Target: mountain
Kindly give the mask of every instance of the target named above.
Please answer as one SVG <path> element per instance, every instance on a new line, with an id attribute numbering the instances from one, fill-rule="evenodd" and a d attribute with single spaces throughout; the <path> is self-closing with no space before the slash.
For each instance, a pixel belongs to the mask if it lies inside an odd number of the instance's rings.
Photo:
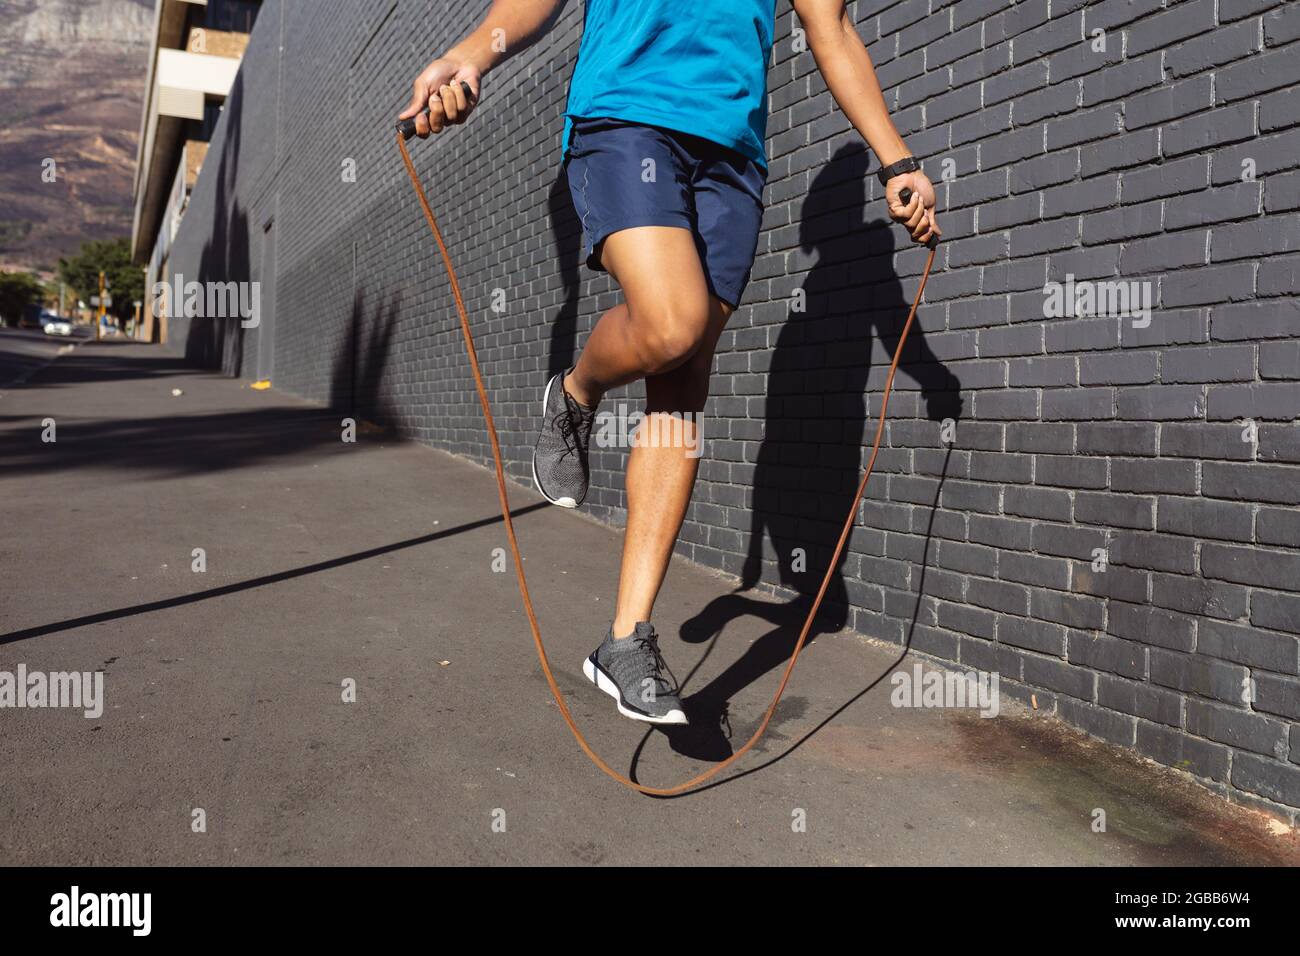
<path id="1" fill-rule="evenodd" d="M 153 25 L 153 0 L 0 0 L 0 267 L 51 270 L 59 257 L 75 251 L 83 240 L 129 235 L 132 216 L 132 185 Z M 57 178 L 52 184 L 41 177 L 49 159 L 54 159 Z"/>

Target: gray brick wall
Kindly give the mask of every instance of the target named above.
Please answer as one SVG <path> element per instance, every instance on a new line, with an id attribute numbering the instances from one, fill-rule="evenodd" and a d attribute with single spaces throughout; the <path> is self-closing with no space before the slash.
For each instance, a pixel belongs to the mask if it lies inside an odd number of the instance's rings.
<path id="1" fill-rule="evenodd" d="M 1294 814 L 1300 799 L 1300 335 L 1300 4 L 1273 0 L 917 0 L 859 3 L 852 8 L 900 127 L 939 188 L 946 237 L 891 408 L 887 445 L 829 600 L 826 621 L 971 667 L 999 670 L 1003 689 L 1098 736 L 1192 773 L 1222 793 Z M 226 322 L 173 323 L 175 346 L 239 375 L 270 374 L 277 388 L 382 421 L 411 437 L 485 463 L 490 459 L 444 274 L 399 163 L 390 128 L 416 70 L 487 6 L 417 0 L 268 0 L 184 222 L 171 266 L 190 277 L 259 280 L 275 288 L 262 329 L 241 332 Z M 719 345 L 699 482 L 678 554 L 805 601 L 816 590 L 854 489 L 891 350 L 924 260 L 884 218 L 870 163 L 805 52 L 796 52 L 788 0 L 781 0 L 770 84 L 768 205 L 752 285 Z M 581 3 L 570 3 L 550 37 L 491 76 L 473 123 L 414 149 L 461 274 L 512 477 L 526 482 L 535 404 L 548 373 L 567 366 L 600 312 L 618 301 L 615 286 L 579 265 L 579 232 L 557 160 L 564 96 L 581 28 Z M 1151 293 L 1150 323 L 1109 314 L 1045 317 L 1048 282 L 1141 282 Z M 623 452 L 598 449 L 588 511 L 615 524 L 621 520 Z M 793 549 L 807 551 L 808 571 L 791 570 Z M 609 401 L 637 402 L 637 387 Z"/>

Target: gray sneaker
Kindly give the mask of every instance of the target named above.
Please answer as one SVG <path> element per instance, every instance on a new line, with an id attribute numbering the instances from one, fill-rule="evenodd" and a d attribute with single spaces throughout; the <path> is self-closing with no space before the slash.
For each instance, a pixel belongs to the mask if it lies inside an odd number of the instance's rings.
<path id="1" fill-rule="evenodd" d="M 583 664 L 584 675 L 601 690 L 615 699 L 619 713 L 632 719 L 657 724 L 686 724 L 687 720 L 677 690 L 676 684 L 659 651 L 655 630 L 649 622 L 637 622 L 634 635 L 616 640 L 611 629 L 602 643 Z"/>
<path id="2" fill-rule="evenodd" d="M 588 447 L 596 410 L 587 408 L 568 395 L 561 382 L 571 369 L 551 377 L 544 391 L 541 428 L 533 453 L 532 471 L 536 487 L 550 503 L 568 508 L 576 508 L 585 497 L 589 483 Z"/>

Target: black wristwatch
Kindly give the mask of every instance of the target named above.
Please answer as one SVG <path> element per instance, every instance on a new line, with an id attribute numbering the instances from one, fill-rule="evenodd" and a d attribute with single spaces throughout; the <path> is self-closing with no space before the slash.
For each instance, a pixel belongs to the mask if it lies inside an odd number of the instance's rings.
<path id="1" fill-rule="evenodd" d="M 888 181 L 894 177 L 906 173 L 918 171 L 922 168 L 914 157 L 907 156 L 888 166 L 882 166 L 877 172 L 878 179 L 884 187 Z"/>

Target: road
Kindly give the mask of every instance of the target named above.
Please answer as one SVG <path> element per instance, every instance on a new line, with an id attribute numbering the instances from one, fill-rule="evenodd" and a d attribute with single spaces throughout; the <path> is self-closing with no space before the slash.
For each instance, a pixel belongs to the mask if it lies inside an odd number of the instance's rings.
<path id="1" fill-rule="evenodd" d="M 444 453 L 364 429 L 356 444 L 340 441 L 340 414 L 183 365 L 151 346 L 86 343 L 0 397 L 0 565 L 0 672 L 103 671 L 105 705 L 98 720 L 69 709 L 0 709 L 0 864 L 258 863 L 411 864 L 1079 864 L 1096 865 L 1300 863 L 1297 835 L 1254 810 L 1230 804 L 1180 774 L 1139 760 L 1005 699 L 999 716 L 891 706 L 891 674 L 916 662 L 850 633 L 821 636 L 805 653 L 767 739 L 720 785 L 677 800 L 653 800 L 623 790 L 593 769 L 567 733 L 540 673 L 511 571 L 492 568 L 506 544 L 490 472 Z M 675 561 L 657 615 L 666 657 L 686 683 L 689 709 L 725 698 L 732 736 L 716 719 L 672 737 L 622 719 L 582 678 L 579 667 L 608 624 L 620 543 L 617 532 L 516 488 L 510 496 L 544 635 L 574 717 L 613 766 L 655 785 L 679 781 L 723 756 L 755 726 L 779 675 L 771 669 L 799 623 L 781 601 L 728 595 L 735 583 Z M 44 419 L 56 420 L 57 442 L 41 442 Z"/>
<path id="2" fill-rule="evenodd" d="M 0 388 L 7 387 L 22 380 L 57 356 L 60 350 L 72 343 L 82 341 L 86 336 L 78 332 L 72 339 L 46 335 L 43 331 L 0 328 Z"/>

